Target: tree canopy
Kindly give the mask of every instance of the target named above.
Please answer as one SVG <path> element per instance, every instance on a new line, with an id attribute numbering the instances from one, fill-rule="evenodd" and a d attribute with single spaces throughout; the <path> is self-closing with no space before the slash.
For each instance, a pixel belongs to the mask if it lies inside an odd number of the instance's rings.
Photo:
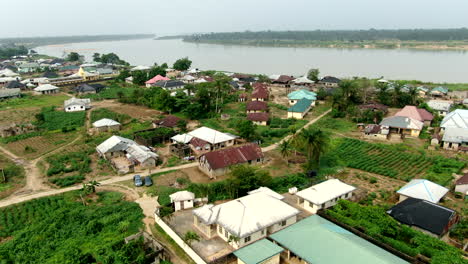
<path id="1" fill-rule="evenodd" d="M 188 70 L 191 67 L 192 61 L 187 58 L 189 57 L 184 57 L 186 58 L 179 59 L 174 63 L 173 67 L 175 70 L 184 71 Z"/>

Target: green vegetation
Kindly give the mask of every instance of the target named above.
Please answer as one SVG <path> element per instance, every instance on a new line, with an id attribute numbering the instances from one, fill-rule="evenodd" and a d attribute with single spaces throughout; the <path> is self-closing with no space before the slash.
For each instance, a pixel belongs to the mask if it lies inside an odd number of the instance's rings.
<path id="1" fill-rule="evenodd" d="M 60 187 L 66 187 L 74 185 L 77 183 L 80 183 L 84 181 L 85 179 L 85 177 L 81 175 L 76 175 L 72 176 L 58 177 L 49 179 L 50 182 Z"/>
<path id="2" fill-rule="evenodd" d="M 0 101 L 0 110 L 15 108 L 38 107 L 43 107 L 56 106 L 63 105 L 64 100 L 69 99 L 69 97 L 65 95 L 38 95 L 36 96 L 24 95 L 20 98 L 15 98 L 13 99 Z"/>
<path id="3" fill-rule="evenodd" d="M 0 59 L 8 59 L 11 57 L 21 55 L 27 55 L 28 53 L 28 49 L 24 46 L 9 45 L 3 46 L 0 45 Z"/>
<path id="4" fill-rule="evenodd" d="M 84 112 L 70 112 L 56 111 L 54 107 L 44 107 L 41 111 L 36 117 L 38 121 L 38 127 L 47 130 L 51 131 L 56 130 L 60 130 L 63 132 L 71 131 L 83 126 L 84 124 L 86 113 Z"/>
<path id="5" fill-rule="evenodd" d="M 356 129 L 356 124 L 344 118 L 333 118 L 331 113 L 329 113 L 313 124 L 313 127 L 315 127 L 323 130 L 328 132 L 329 133 L 344 133 L 352 131 Z"/>
<path id="6" fill-rule="evenodd" d="M 71 192 L 63 195 L 47 197 L 0 209 L 0 238 L 12 237 L 0 244 L 0 263 L 146 263 L 144 259 L 145 253 L 142 249 L 140 242 L 125 245 L 124 238 L 139 231 L 142 226 L 143 213 L 136 203 L 124 201 L 121 194 L 112 192 L 104 192 L 85 197 L 83 203 L 77 192 Z"/>
<path id="7" fill-rule="evenodd" d="M 96 94 L 86 94 L 81 97 L 85 98 L 89 98 L 92 100 L 98 100 L 119 99 L 125 97 L 131 96 L 137 88 L 138 89 L 140 88 L 139 87 L 132 85 L 125 84 L 125 86 L 114 83 L 112 83 L 109 85 L 104 89 L 100 92 Z"/>
<path id="8" fill-rule="evenodd" d="M 82 151 L 80 152 L 71 152 L 63 154 L 58 154 L 47 157 L 46 160 L 49 164 L 49 167 L 46 173 L 49 177 L 55 176 L 49 179 L 50 182 L 60 187 L 70 186 L 83 181 L 85 179 L 84 175 L 92 171 L 90 166 L 91 160 L 89 157 L 90 151 Z M 78 173 L 75 175 L 68 175 L 71 173 Z"/>
<path id="9" fill-rule="evenodd" d="M 186 70 L 190 69 L 192 62 L 192 61 L 187 58 L 189 57 L 184 57 L 186 58 L 179 59 L 174 63 L 173 68 L 176 70 L 182 71 L 186 71 Z"/>
<path id="10" fill-rule="evenodd" d="M 91 112 L 91 123 L 93 123 L 101 119 L 106 118 L 114 120 L 122 124 L 130 119 L 131 119 L 131 117 L 125 114 L 123 114 L 117 113 L 106 108 L 98 108 L 100 109 L 96 109 Z"/>
<path id="11" fill-rule="evenodd" d="M 430 48 L 430 45 L 448 45 L 450 49 L 459 46 L 465 45 L 468 38 L 468 29 L 464 28 L 459 29 L 410 29 L 388 30 L 378 30 L 374 29 L 366 30 L 330 30 L 300 31 L 264 31 L 254 32 L 250 31 L 240 32 L 199 34 L 182 37 L 184 41 L 193 42 L 221 44 L 253 45 L 258 46 L 305 46 L 341 48 L 345 47 L 362 48 L 417 48 L 421 46 Z"/>
<path id="12" fill-rule="evenodd" d="M 0 138 L 0 142 L 1 142 L 5 144 L 22 140 L 43 135 L 45 133 L 41 131 L 36 131 L 34 132 L 33 132 L 22 134 L 17 135 L 3 138 Z"/>
<path id="13" fill-rule="evenodd" d="M 464 167 L 464 163 L 459 161 L 442 157 L 432 157 L 404 152 L 397 146 L 369 143 L 355 139 L 345 138 L 341 138 L 337 140 L 334 152 L 342 161 L 346 162 L 346 166 L 390 177 L 408 181 L 417 176 L 421 176 L 442 185 L 446 186 L 452 181 L 452 173 L 457 172 Z"/>
<path id="14" fill-rule="evenodd" d="M 462 256 L 462 252 L 458 249 L 436 238 L 415 230 L 405 225 L 400 224 L 386 213 L 386 208 L 378 206 L 364 206 L 345 200 L 340 200 L 337 205 L 325 211 L 325 213 L 340 222 L 357 229 L 378 240 L 408 255 L 412 256 L 423 255 L 431 259 L 431 263 L 436 264 L 459 264 L 466 263 Z"/>
<path id="15" fill-rule="evenodd" d="M 93 60 L 96 62 L 98 62 L 106 64 L 125 65 L 127 66 L 131 65 L 129 63 L 119 58 L 119 56 L 114 53 L 102 54 L 102 55 L 98 53 L 94 53 L 93 56 Z"/>
<path id="16" fill-rule="evenodd" d="M 14 163 L 3 157 L 0 157 L 0 169 L 3 169 L 3 171 L 0 171 L 0 192 L 2 192 L 14 187 L 22 183 L 24 179 L 25 173 L 23 166 L 19 166 Z"/>

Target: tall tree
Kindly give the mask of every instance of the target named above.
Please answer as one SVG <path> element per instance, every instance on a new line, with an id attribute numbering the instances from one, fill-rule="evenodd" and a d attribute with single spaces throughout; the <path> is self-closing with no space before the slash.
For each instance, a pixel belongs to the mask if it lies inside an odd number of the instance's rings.
<path id="1" fill-rule="evenodd" d="M 188 70 L 191 67 L 192 61 L 187 58 L 189 57 L 184 57 L 186 58 L 179 59 L 174 63 L 173 67 L 175 70 L 184 71 Z"/>
<path id="2" fill-rule="evenodd" d="M 292 145 L 290 141 L 289 140 L 285 140 L 279 145 L 279 149 L 281 154 L 284 159 L 286 159 L 287 164 L 289 165 L 289 159 L 288 159 L 292 151 Z"/>
<path id="3" fill-rule="evenodd" d="M 308 72 L 307 76 L 308 78 L 309 79 L 315 82 L 318 82 L 319 80 L 319 69 L 310 69 Z"/>
<path id="4" fill-rule="evenodd" d="M 329 135 L 322 130 L 311 127 L 307 129 L 304 129 L 299 133 L 297 141 L 301 147 L 301 148 L 305 153 L 308 159 L 308 163 L 307 168 L 310 169 L 319 169 L 319 164 L 321 155 L 327 150 L 329 143 Z"/>
<path id="5" fill-rule="evenodd" d="M 256 125 L 251 121 L 249 120 L 241 120 L 238 125 L 237 129 L 239 133 L 239 136 L 245 139 L 250 140 L 254 138 L 255 136 Z"/>
<path id="6" fill-rule="evenodd" d="M 79 54 L 75 52 L 72 52 L 68 54 L 66 58 L 66 60 L 71 62 L 75 62 L 80 60 L 80 56 Z"/>
<path id="7" fill-rule="evenodd" d="M 102 61 L 101 60 L 101 56 L 100 53 L 94 53 L 92 57 L 93 57 L 93 61 L 98 62 Z"/>

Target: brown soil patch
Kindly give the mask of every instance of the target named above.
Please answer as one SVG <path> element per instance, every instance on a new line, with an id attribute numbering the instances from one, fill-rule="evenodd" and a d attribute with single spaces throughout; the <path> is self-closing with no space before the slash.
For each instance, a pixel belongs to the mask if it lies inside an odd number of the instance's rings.
<path id="1" fill-rule="evenodd" d="M 33 107 L 33 108 L 10 109 L 0 111 L 0 125 L 3 125 L 13 123 L 19 123 L 19 124 L 31 122 L 35 120 L 35 114 L 39 113 L 40 112 L 40 108 Z"/>
<path id="2" fill-rule="evenodd" d="M 288 106 L 289 102 L 288 103 L 287 95 L 289 92 L 288 88 L 277 86 L 269 86 L 270 94 L 270 98 L 273 103 L 279 104 L 283 105 Z"/>
<path id="3" fill-rule="evenodd" d="M 141 121 L 151 121 L 157 118 L 163 112 L 157 110 L 148 108 L 149 107 L 127 104 L 123 104 L 113 100 L 106 100 L 93 103 L 93 108 L 107 108 L 112 111 L 123 114 L 125 114 L 133 118 L 139 119 Z"/>
<path id="4" fill-rule="evenodd" d="M 300 163 L 294 163 L 290 161 L 295 159 L 294 154 L 287 158 L 290 160 L 289 165 L 287 162 L 280 154 L 278 151 L 270 151 L 265 153 L 265 161 L 261 168 L 268 171 L 272 177 L 279 177 L 291 174 L 302 172 L 303 170 Z"/>

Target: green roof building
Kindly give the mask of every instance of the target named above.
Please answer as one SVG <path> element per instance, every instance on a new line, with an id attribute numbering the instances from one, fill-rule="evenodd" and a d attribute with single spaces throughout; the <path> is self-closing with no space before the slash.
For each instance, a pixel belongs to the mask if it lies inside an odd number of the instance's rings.
<path id="1" fill-rule="evenodd" d="M 307 218 L 271 235 L 269 237 L 279 245 L 286 249 L 289 257 L 296 256 L 307 263 L 320 264 L 340 263 L 353 264 L 361 264 L 365 263 L 380 264 L 398 264 L 409 263 L 360 237 L 317 215 L 313 215 Z"/>
<path id="2" fill-rule="evenodd" d="M 297 103 L 296 103 L 288 109 L 288 118 L 292 118 L 301 119 L 307 114 L 311 107 L 314 101 L 307 99 L 304 98 L 297 101 Z"/>
<path id="3" fill-rule="evenodd" d="M 315 101 L 317 98 L 317 94 L 313 92 L 303 89 L 295 91 L 294 91 L 288 94 L 288 98 L 290 101 L 295 100 L 307 99 Z"/>
<path id="4" fill-rule="evenodd" d="M 233 253 L 238 259 L 238 263 L 243 264 L 241 263 L 249 264 L 272 263 L 279 263 L 280 259 L 280 253 L 285 249 L 273 243 L 266 239 L 263 239 L 259 241 L 244 247 L 238 250 Z"/>

